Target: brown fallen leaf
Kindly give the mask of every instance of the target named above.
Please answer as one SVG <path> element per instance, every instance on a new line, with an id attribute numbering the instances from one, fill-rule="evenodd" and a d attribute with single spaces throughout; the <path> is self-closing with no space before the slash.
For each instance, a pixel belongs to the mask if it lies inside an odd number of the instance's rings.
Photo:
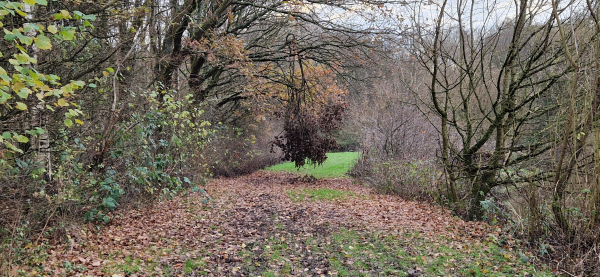
<path id="1" fill-rule="evenodd" d="M 452 248 L 464 248 L 475 243 L 471 239 L 486 238 L 491 230 L 486 224 L 465 222 L 452 216 L 450 212 L 439 207 L 402 199 L 394 196 L 376 194 L 372 189 L 352 183 L 351 179 L 322 180 L 313 184 L 290 184 L 288 175 L 258 172 L 247 176 L 215 179 L 203 187 L 214 199 L 209 208 L 196 193 L 161 202 L 146 211 L 134 210 L 122 210 L 122 216 L 117 217 L 96 234 L 92 232 L 80 237 L 82 248 L 75 249 L 80 253 L 69 253 L 59 246 L 52 250 L 47 264 L 57 264 L 57 270 L 46 275 L 67 274 L 61 266 L 63 260 L 77 261 L 87 265 L 91 276 L 101 275 L 105 267 L 112 266 L 109 262 L 104 263 L 102 257 L 112 256 L 118 259 L 129 256 L 134 261 L 139 262 L 139 276 L 164 275 L 163 266 L 150 269 L 147 265 L 151 262 L 167 266 L 173 271 L 171 276 L 184 276 L 184 263 L 190 261 L 198 272 L 205 272 L 214 276 L 233 275 L 256 276 L 253 272 L 246 272 L 237 251 L 248 252 L 246 259 L 258 256 L 248 263 L 262 270 L 273 266 L 275 270 L 283 264 L 302 264 L 293 270 L 297 276 L 310 268 L 325 274 L 335 274 L 324 261 L 314 261 L 318 253 L 313 253 L 310 246 L 296 243 L 310 237 L 317 237 L 336 228 L 358 229 L 395 234 L 417 231 L 423 232 L 425 238 L 440 236 L 452 237 Z M 306 201 L 294 202 L 285 191 L 297 191 L 304 188 L 311 189 L 324 188 L 349 191 L 362 197 L 351 197 L 338 201 Z M 287 257 L 292 263 L 283 262 L 269 263 L 271 246 L 261 244 L 267 240 L 293 247 L 298 254 Z M 343 260 L 344 265 L 354 266 L 354 260 Z M 418 258 L 420 253 L 406 250 Z M 327 240 L 325 245 L 331 245 L 333 241 Z M 348 250 L 354 250 L 356 246 L 348 246 Z M 421 255 L 423 262 L 429 261 Z M 415 275 L 420 272 L 412 270 Z"/>

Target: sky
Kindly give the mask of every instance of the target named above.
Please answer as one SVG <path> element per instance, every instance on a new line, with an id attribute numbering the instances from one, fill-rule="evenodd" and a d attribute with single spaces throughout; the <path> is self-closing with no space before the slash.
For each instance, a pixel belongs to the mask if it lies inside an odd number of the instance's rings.
<path id="1" fill-rule="evenodd" d="M 357 4 L 348 10 L 334 9 L 322 7 L 315 8 L 322 14 L 335 20 L 345 21 L 350 24 L 357 24 L 363 26 L 372 26 L 377 27 L 395 25 L 400 29 L 411 19 L 423 25 L 433 25 L 434 21 L 438 16 L 443 0 L 407 0 L 404 5 L 398 2 L 381 6 Z M 446 23 L 456 22 L 459 9 L 463 14 L 463 19 L 467 20 L 472 19 L 474 27 L 483 27 L 487 28 L 494 27 L 506 21 L 514 20 L 519 0 L 448 0 L 444 16 Z M 552 12 L 550 0 L 529 0 L 529 6 L 527 10 L 529 15 L 535 14 L 535 21 L 542 22 L 547 20 Z M 573 0 L 575 4 L 566 9 L 562 17 L 566 17 L 584 7 L 585 2 L 581 0 Z M 572 0 L 558 0 L 560 9 Z M 472 16 L 469 15 L 472 8 Z"/>

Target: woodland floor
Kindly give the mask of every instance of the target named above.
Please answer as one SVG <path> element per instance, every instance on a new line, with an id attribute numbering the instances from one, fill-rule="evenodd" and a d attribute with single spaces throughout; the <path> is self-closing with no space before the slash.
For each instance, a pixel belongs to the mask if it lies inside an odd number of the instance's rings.
<path id="1" fill-rule="evenodd" d="M 69 244 L 52 246 L 43 250 L 42 258 L 14 267 L 12 271 L 15 275 L 88 276 L 368 276 L 549 276 L 549 272 L 540 270 L 531 254 L 521 248 L 509 237 L 503 237 L 497 229 L 482 223 L 465 222 L 451 215 L 445 210 L 422 203 L 403 200 L 397 197 L 376 194 L 370 190 L 345 178 L 300 182 L 295 175 L 278 173 L 258 172 L 248 176 L 213 180 L 203 188 L 213 200 L 207 202 L 202 192 L 192 192 L 144 209 L 120 211 L 110 223 L 104 226 L 89 225 L 71 231 Z"/>

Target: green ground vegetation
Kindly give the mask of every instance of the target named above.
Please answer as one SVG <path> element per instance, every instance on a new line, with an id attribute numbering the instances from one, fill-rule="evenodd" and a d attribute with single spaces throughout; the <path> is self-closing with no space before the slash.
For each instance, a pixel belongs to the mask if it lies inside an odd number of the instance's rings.
<path id="1" fill-rule="evenodd" d="M 275 232 L 266 237 L 242 245 L 240 250 L 232 254 L 228 259 L 236 262 L 227 276 L 236 273 L 245 273 L 254 276 L 286 276 L 290 275 L 309 276 L 325 275 L 342 276 L 555 276 L 543 266 L 536 265 L 534 256 L 524 252 L 516 245 L 509 245 L 491 236 L 487 239 L 470 242 L 460 242 L 441 236 L 432 237 L 427 234 L 419 232 L 397 233 L 393 234 L 363 230 L 352 230 L 342 229 L 306 237 L 295 236 L 276 228 Z M 218 256 L 207 253 L 204 258 L 189 258 L 181 265 L 162 264 L 126 258 L 124 264 L 106 270 L 107 274 L 120 273 L 131 274 L 141 272 L 152 272 L 152 276 L 175 276 L 182 273 L 189 274 L 205 275 L 211 272 L 206 261 L 220 260 Z M 69 272 L 86 272 L 85 268 L 72 267 Z M 160 253 L 172 252 L 176 249 L 161 249 Z M 158 255 L 154 260 L 159 260 Z"/>
<path id="2" fill-rule="evenodd" d="M 291 274 L 310 275 L 360 276 L 415 276 L 471 276 L 554 276 L 549 271 L 539 268 L 532 263 L 532 258 L 511 247 L 500 244 L 493 238 L 474 244 L 462 244 L 443 237 L 430 238 L 419 232 L 392 235 L 390 234 L 343 230 L 325 236 L 319 235 L 302 239 L 287 237 L 276 237 L 251 245 L 254 251 L 243 250 L 238 253 L 238 257 L 245 262 L 241 267 L 242 271 L 251 272 L 261 272 L 261 276 L 283 276 Z"/>
<path id="3" fill-rule="evenodd" d="M 292 200 L 296 202 L 301 201 L 317 201 L 321 200 L 330 201 L 335 199 L 342 200 L 350 196 L 354 195 L 352 192 L 348 191 L 332 189 L 324 188 L 319 188 L 315 189 L 303 188 L 305 189 L 291 190 L 286 191 L 286 193 Z"/>
<path id="4" fill-rule="evenodd" d="M 278 172 L 283 172 L 296 173 L 300 175 L 311 175 L 317 178 L 326 178 L 345 177 L 350 168 L 354 165 L 359 156 L 359 152 L 341 152 L 337 153 L 327 153 L 328 159 L 321 165 L 306 165 L 300 168 L 296 168 L 293 162 L 288 162 L 279 164 L 266 168 L 265 171 Z"/>

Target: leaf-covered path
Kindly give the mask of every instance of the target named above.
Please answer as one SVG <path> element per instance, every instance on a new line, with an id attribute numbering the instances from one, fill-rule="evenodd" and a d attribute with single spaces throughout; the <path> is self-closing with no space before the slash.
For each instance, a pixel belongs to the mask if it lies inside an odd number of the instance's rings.
<path id="1" fill-rule="evenodd" d="M 197 192 L 166 201 L 147 209 L 123 211 L 109 225 L 99 228 L 92 226 L 70 233 L 72 243 L 49 250 L 49 255 L 37 273 L 42 270 L 50 275 L 81 276 L 316 276 L 324 275 L 351 276 L 490 276 L 540 275 L 532 263 L 530 255 L 518 251 L 510 238 L 502 238 L 496 230 L 482 223 L 465 222 L 436 207 L 391 196 L 379 195 L 347 179 L 332 179 L 308 183 L 295 181 L 295 175 L 259 172 L 238 178 L 214 180 L 204 187 L 213 200 L 205 204 L 203 193 Z"/>

